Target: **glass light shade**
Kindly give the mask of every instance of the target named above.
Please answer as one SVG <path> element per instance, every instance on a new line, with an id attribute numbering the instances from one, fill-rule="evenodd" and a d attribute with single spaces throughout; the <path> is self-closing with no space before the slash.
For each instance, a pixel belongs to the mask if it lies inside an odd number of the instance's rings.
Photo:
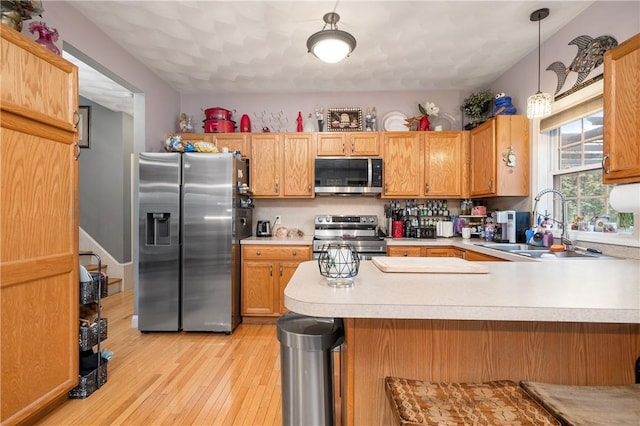
<path id="1" fill-rule="evenodd" d="M 356 41 L 352 35 L 346 32 L 338 30 L 324 30 L 311 35 L 307 41 L 307 45 L 308 51 L 312 53 L 322 61 L 328 63 L 335 63 L 339 62 L 345 58 L 355 49 Z"/>
<path id="2" fill-rule="evenodd" d="M 550 115 L 551 113 L 552 96 L 547 93 L 542 93 L 538 91 L 537 93 L 529 97 L 527 103 L 527 117 L 530 119 L 538 119 L 546 117 Z"/>

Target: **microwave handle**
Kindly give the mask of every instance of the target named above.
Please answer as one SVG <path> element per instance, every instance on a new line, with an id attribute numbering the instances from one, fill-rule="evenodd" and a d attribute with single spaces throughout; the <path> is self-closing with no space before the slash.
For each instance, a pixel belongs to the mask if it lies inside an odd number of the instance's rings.
<path id="1" fill-rule="evenodd" d="M 373 167 L 372 166 L 372 160 L 370 159 L 368 159 L 367 164 L 367 171 L 368 187 L 370 187 L 373 185 L 372 178 L 373 180 L 372 171 Z"/>

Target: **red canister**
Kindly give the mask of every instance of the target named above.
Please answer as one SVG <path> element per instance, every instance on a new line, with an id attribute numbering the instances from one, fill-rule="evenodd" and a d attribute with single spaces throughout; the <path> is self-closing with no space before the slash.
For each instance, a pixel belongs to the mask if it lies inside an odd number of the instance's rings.
<path id="1" fill-rule="evenodd" d="M 240 132 L 251 132 L 251 125 L 249 115 L 245 114 L 241 117 L 240 126 Z"/>
<path id="2" fill-rule="evenodd" d="M 402 221 L 393 221 L 392 224 L 392 237 L 395 238 L 403 238 L 404 236 L 404 222 Z"/>

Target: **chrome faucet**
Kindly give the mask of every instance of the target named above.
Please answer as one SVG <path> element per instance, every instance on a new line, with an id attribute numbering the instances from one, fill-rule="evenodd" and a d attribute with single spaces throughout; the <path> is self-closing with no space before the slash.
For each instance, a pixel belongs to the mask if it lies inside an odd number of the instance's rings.
<path id="1" fill-rule="evenodd" d="M 533 210 L 533 220 L 535 223 L 537 212 L 537 204 L 541 196 L 548 193 L 553 193 L 558 195 L 561 201 L 562 209 L 562 220 L 561 224 L 562 228 L 560 239 L 561 244 L 564 244 L 567 248 L 571 248 L 573 244 L 571 240 L 568 239 L 568 235 L 567 231 L 568 227 L 567 218 L 567 206 L 566 199 L 564 195 L 561 191 L 551 188 L 547 188 L 549 189 L 544 189 L 537 194 L 535 198 L 535 202 Z"/>

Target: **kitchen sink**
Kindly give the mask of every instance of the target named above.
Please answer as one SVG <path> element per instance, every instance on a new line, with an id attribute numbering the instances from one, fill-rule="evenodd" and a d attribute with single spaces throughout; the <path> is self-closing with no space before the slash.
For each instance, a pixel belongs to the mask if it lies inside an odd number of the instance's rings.
<path id="1" fill-rule="evenodd" d="M 588 252 L 576 251 L 551 252 L 547 247 L 539 246 L 533 246 L 526 244 L 500 243 L 489 243 L 485 244 L 476 244 L 484 247 L 523 256 L 543 260 L 570 259 L 616 259 L 613 257 L 607 256 L 600 254 Z"/>
<path id="2" fill-rule="evenodd" d="M 526 244 L 510 243 L 482 243 L 477 245 L 498 250 L 511 252 L 514 251 L 549 251 L 548 247 L 540 246 L 535 246 Z"/>

